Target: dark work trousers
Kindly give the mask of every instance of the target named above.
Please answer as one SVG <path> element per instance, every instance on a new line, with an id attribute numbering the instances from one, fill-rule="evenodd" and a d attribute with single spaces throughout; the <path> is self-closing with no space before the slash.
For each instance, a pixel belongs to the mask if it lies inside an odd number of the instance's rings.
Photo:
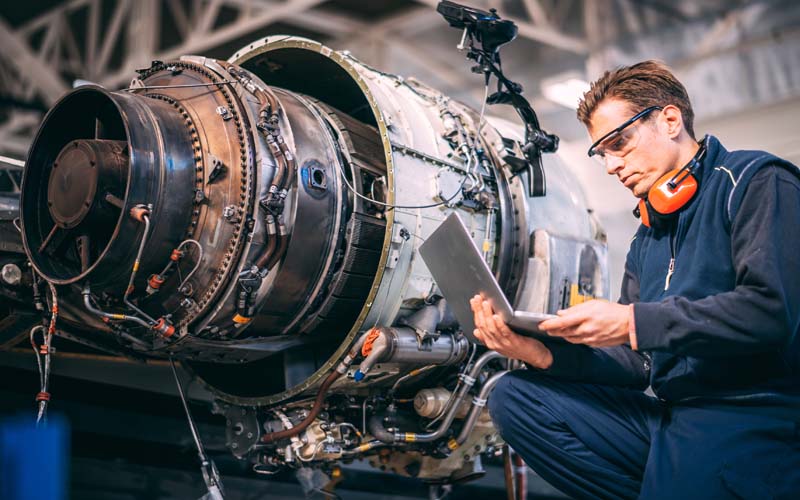
<path id="1" fill-rule="evenodd" d="M 736 411 L 728 407 L 710 408 L 666 405 L 640 391 L 617 387 L 561 381 L 531 370 L 517 370 L 502 377 L 488 400 L 491 415 L 503 439 L 523 457 L 527 464 L 554 487 L 574 498 L 712 499 L 746 498 L 773 498 L 800 499 L 800 424 L 784 419 Z"/>

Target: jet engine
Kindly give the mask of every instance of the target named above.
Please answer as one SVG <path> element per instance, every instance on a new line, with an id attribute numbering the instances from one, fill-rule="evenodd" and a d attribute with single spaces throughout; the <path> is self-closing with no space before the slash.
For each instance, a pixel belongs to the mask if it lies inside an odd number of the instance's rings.
<path id="1" fill-rule="evenodd" d="M 271 473 L 283 467 L 316 467 L 367 456 L 376 467 L 432 481 L 451 482 L 480 475 L 480 454 L 494 452 L 502 443 L 484 405 L 497 379 L 519 363 L 487 351 L 459 326 L 417 249 L 450 213 L 459 213 L 511 303 L 528 311 L 551 312 L 589 297 L 608 297 L 605 241 L 574 180 L 556 155 L 544 155 L 547 196 L 531 198 L 514 165 L 525 159 L 513 124 L 489 118 L 414 79 L 384 73 L 309 39 L 274 35 L 251 43 L 225 61 L 195 56 L 152 63 L 119 92 L 89 85 L 69 91 L 47 114 L 31 148 L 22 179 L 19 226 L 29 267 L 20 264 L 23 276 L 14 286 L 25 286 L 53 332 L 96 349 L 135 357 L 177 360 L 218 397 L 214 409 L 227 417 L 227 443 L 234 456 L 251 462 L 256 472 Z"/>

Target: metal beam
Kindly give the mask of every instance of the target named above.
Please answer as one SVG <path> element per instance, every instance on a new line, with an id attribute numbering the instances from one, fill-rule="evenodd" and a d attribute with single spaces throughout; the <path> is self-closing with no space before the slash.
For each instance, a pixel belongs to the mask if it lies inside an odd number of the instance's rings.
<path id="1" fill-rule="evenodd" d="M 60 75 L 32 52 L 29 45 L 14 32 L 4 19 L 0 19 L 0 46 L 3 46 L 7 54 L 14 54 L 7 60 L 22 76 L 28 80 L 30 86 L 36 87 L 46 104 L 51 105 L 64 93 L 69 89 Z"/>
<path id="2" fill-rule="evenodd" d="M 541 25 L 549 25 L 549 19 L 546 11 L 539 0 L 522 0 L 523 5 L 528 13 L 533 24 L 538 26 Z"/>
<path id="3" fill-rule="evenodd" d="M 390 34 L 396 35 L 391 41 L 392 45 L 399 39 L 407 38 L 412 34 L 433 26 L 437 24 L 445 25 L 443 21 L 434 10 L 422 6 L 414 6 L 397 14 L 389 16 L 355 33 L 351 32 L 348 36 L 338 40 L 334 44 L 336 49 L 348 49 L 352 47 L 370 44 L 374 45 L 374 40 L 383 40 Z"/>
<path id="4" fill-rule="evenodd" d="M 205 37 L 199 38 L 192 37 L 181 44 L 157 54 L 152 55 L 154 59 L 169 60 L 185 55 L 202 53 L 207 50 L 248 34 L 284 18 L 289 15 L 304 11 L 324 2 L 326 0 L 288 0 L 270 9 L 246 19 L 239 20 L 209 33 Z M 101 84 L 110 88 L 115 88 L 127 82 L 131 77 L 135 66 L 126 65 L 118 71 L 101 79 Z"/>
<path id="5" fill-rule="evenodd" d="M 514 20 L 519 29 L 519 34 L 523 37 L 549 45 L 563 50 L 581 55 L 585 55 L 589 53 L 589 45 L 586 40 L 569 35 L 549 26 L 535 26 L 528 23 Z"/>
<path id="6" fill-rule="evenodd" d="M 313 31 L 339 37 L 353 34 L 366 29 L 369 25 L 350 16 L 340 14 L 330 10 L 323 12 L 316 10 L 308 10 L 303 12 L 290 14 L 285 17 L 285 21 L 293 25 Z M 270 0 L 222 0 L 227 7 L 237 9 L 243 14 L 249 16 L 263 12 L 281 5 L 281 2 Z"/>

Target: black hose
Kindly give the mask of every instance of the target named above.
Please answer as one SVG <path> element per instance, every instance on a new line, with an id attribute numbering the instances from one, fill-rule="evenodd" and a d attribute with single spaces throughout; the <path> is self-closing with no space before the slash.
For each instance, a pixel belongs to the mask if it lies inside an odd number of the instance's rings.
<path id="1" fill-rule="evenodd" d="M 372 415 L 368 421 L 368 429 L 372 436 L 384 443 L 390 444 L 395 442 L 395 434 L 384 429 L 382 416 L 377 415 Z"/>

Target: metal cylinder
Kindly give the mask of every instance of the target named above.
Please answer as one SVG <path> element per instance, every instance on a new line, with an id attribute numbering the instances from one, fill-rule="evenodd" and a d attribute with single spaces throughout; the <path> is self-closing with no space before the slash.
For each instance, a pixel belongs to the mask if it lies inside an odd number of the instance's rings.
<path id="1" fill-rule="evenodd" d="M 427 364 L 450 365 L 460 363 L 466 358 L 469 347 L 469 341 L 462 335 L 444 334 L 426 339 L 421 341 L 416 332 L 408 328 L 384 328 L 389 338 L 389 346 L 386 353 L 381 358 L 382 362 L 414 364 Z"/>
<path id="2" fill-rule="evenodd" d="M 453 393 L 445 388 L 440 387 L 419 390 L 414 399 L 414 408 L 418 415 L 428 419 L 438 418 L 445 410 L 449 401 L 453 398 Z M 470 402 L 466 401 L 462 401 L 458 408 L 456 409 L 455 418 L 462 419 L 466 417 L 469 412 L 470 406 Z"/>

